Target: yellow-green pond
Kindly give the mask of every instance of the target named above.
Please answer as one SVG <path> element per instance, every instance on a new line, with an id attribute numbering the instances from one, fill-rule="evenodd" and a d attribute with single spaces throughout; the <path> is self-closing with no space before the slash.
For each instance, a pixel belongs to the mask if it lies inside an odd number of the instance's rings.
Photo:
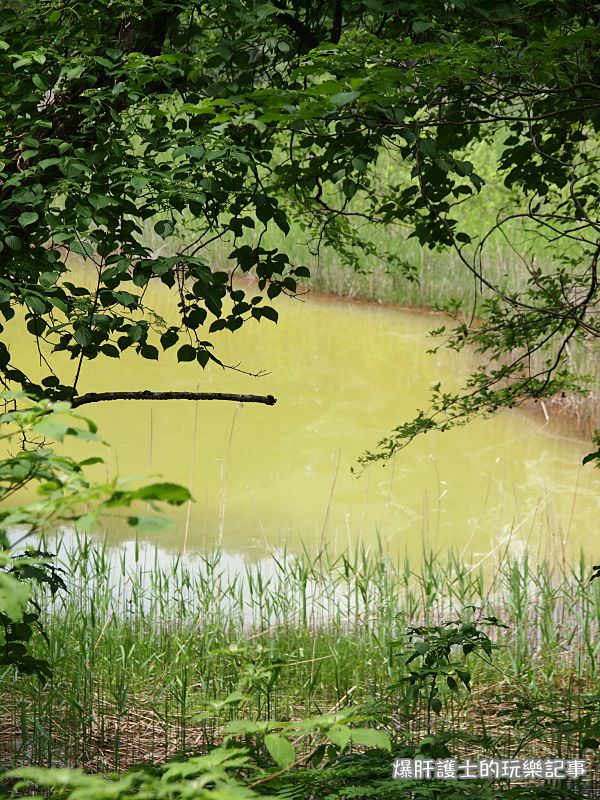
<path id="1" fill-rule="evenodd" d="M 300 300 L 281 299 L 279 324 L 251 322 L 235 334 L 221 334 L 215 341 L 218 357 L 251 372 L 268 371 L 260 379 L 214 366 L 204 371 L 195 363 L 177 364 L 174 347 L 155 363 L 126 352 L 120 360 L 102 358 L 84 365 L 79 392 L 141 389 L 220 391 L 276 395 L 275 407 L 225 402 L 115 402 L 90 405 L 81 411 L 94 419 L 113 448 L 104 453 L 109 471 L 124 476 L 157 476 L 189 486 L 195 502 L 171 511 L 173 527 L 152 537 L 161 547 L 193 553 L 216 546 L 255 559 L 282 545 L 292 552 L 326 543 L 338 551 L 356 543 L 372 546 L 380 539 L 392 552 L 418 558 L 423 547 L 441 550 L 450 545 L 461 552 L 481 556 L 506 549 L 515 554 L 527 546 L 541 552 L 576 554 L 580 547 L 594 554 L 600 492 L 600 472 L 580 463 L 591 445 L 542 415 L 515 409 L 446 433 L 429 434 L 416 440 L 384 466 L 376 463 L 357 475 L 350 473 L 362 451 L 373 448 L 393 427 L 428 406 L 430 386 L 439 381 L 450 388 L 457 387 L 475 363 L 470 356 L 441 349 L 434 356 L 426 353 L 433 343 L 427 332 L 445 323 L 443 317 L 380 306 L 329 300 L 306 295 Z M 131 537 L 131 532 L 113 521 L 106 534 L 112 543 Z M 15 354 L 37 359 L 33 347 L 26 341 L 12 342 Z M 158 293 L 151 304 L 167 318 L 170 294 Z M 75 362 L 61 362 L 61 378 L 73 377 Z"/>

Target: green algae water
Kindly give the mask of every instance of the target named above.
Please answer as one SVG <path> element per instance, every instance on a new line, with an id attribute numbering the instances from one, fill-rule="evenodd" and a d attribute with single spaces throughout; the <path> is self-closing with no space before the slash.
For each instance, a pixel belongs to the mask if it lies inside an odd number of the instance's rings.
<path id="1" fill-rule="evenodd" d="M 80 411 L 98 422 L 102 436 L 114 447 L 104 453 L 110 471 L 124 476 L 159 477 L 189 486 L 195 502 L 171 511 L 173 526 L 151 537 L 161 547 L 193 553 L 218 547 L 254 559 L 282 546 L 293 552 L 327 545 L 335 551 L 380 542 L 393 553 L 418 557 L 423 549 L 443 551 L 446 546 L 482 557 L 504 549 L 514 553 L 527 548 L 547 554 L 576 555 L 580 547 L 593 554 L 596 543 L 600 472 L 580 463 L 591 444 L 568 434 L 552 421 L 523 410 L 505 411 L 491 419 L 475 421 L 460 429 L 420 437 L 385 465 L 375 464 L 355 475 L 358 457 L 398 424 L 428 405 L 431 385 L 440 381 L 450 389 L 458 387 L 474 365 L 469 356 L 441 349 L 431 356 L 429 331 L 445 323 L 443 317 L 380 306 L 322 299 L 308 295 L 299 300 L 282 299 L 278 304 L 280 324 L 251 322 L 237 333 L 215 337 L 215 353 L 225 362 L 251 372 L 267 371 L 259 378 L 214 366 L 204 371 L 195 363 L 177 363 L 174 348 L 154 363 L 125 352 L 120 360 L 99 359 L 84 365 L 79 391 L 141 390 L 220 391 L 276 395 L 275 407 L 225 402 L 147 402 L 121 401 L 84 406 Z M 131 531 L 115 520 L 106 524 L 109 542 L 131 539 Z M 159 291 L 147 302 L 168 320 L 171 295 Z M 58 372 L 69 379 L 76 364 L 63 361 Z M 25 347 L 34 345 L 24 341 L 12 347 L 22 359 Z"/>

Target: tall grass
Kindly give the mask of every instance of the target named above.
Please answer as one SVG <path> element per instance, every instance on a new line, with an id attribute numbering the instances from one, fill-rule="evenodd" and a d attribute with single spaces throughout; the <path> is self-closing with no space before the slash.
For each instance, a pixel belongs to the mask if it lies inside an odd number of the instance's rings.
<path id="1" fill-rule="evenodd" d="M 509 627 L 498 634 L 498 649 L 491 663 L 478 659 L 472 664 L 474 692 L 456 695 L 436 725 L 442 729 L 455 726 L 514 738 L 518 733 L 513 716 L 523 703 L 562 718 L 560 727 L 537 729 L 536 742 L 573 753 L 581 750 L 581 733 L 566 724 L 581 712 L 583 694 L 598 694 L 600 582 L 589 584 L 590 566 L 583 557 L 577 564 L 532 561 L 506 554 L 495 564 L 472 566 L 463 556 L 425 554 L 417 573 L 408 561 L 394 561 L 381 549 L 369 552 L 360 546 L 336 558 L 327 550 L 293 557 L 283 551 L 254 564 L 220 552 L 183 559 L 137 543 L 118 550 L 76 535 L 57 543 L 70 586 L 68 594 L 39 595 L 48 641 L 37 637 L 36 653 L 50 658 L 54 676 L 44 686 L 7 668 L 0 675 L 0 742 L 2 763 L 78 764 L 93 769 L 119 768 L 142 761 L 161 761 L 173 755 L 206 748 L 219 741 L 222 724 L 233 716 L 284 719 L 320 713 L 352 703 L 393 704 L 399 735 L 408 739 L 424 734 L 424 713 L 408 714 L 403 678 L 406 674 L 407 625 L 440 623 L 458 617 L 496 615 Z M 521 733 L 526 736 L 531 721 L 524 720 Z"/>

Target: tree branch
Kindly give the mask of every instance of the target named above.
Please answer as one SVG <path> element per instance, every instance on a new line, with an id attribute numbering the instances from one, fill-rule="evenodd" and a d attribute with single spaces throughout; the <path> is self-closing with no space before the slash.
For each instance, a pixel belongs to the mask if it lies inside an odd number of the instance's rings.
<path id="1" fill-rule="evenodd" d="M 89 392 L 72 399 L 73 408 L 92 403 L 117 400 L 221 400 L 254 403 L 260 403 L 272 406 L 278 401 L 271 395 L 259 395 L 210 392 L 179 392 L 175 391 L 157 392 L 145 390 L 141 391 Z"/>
<path id="2" fill-rule="evenodd" d="M 287 27 L 290 31 L 298 36 L 301 47 L 301 52 L 306 53 L 317 46 L 319 44 L 319 40 L 313 31 L 296 16 L 288 10 L 284 0 L 274 0 L 274 5 L 280 12 L 274 15 L 276 20 Z"/>
<path id="3" fill-rule="evenodd" d="M 336 44 L 338 44 L 341 37 L 343 21 L 343 13 L 342 0 L 334 0 L 333 7 L 333 16 L 331 37 L 331 41 Z"/>

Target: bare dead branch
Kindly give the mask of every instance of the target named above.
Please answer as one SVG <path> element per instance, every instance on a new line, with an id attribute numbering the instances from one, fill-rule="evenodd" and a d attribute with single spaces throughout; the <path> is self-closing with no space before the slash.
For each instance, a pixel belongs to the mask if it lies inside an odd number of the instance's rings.
<path id="1" fill-rule="evenodd" d="M 90 392 L 73 398 L 71 405 L 75 408 L 91 403 L 120 400 L 215 400 L 254 403 L 259 403 L 272 406 L 278 401 L 271 395 L 262 395 L 210 392 L 167 391 L 163 392 L 145 390 L 138 391 Z"/>

